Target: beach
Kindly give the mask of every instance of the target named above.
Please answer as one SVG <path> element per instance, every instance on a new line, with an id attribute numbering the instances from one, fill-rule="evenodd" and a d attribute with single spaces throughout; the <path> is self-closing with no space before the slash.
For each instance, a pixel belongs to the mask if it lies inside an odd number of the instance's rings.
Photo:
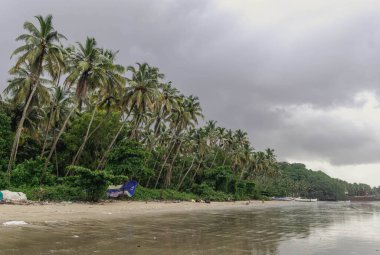
<path id="1" fill-rule="evenodd" d="M 155 202 L 123 201 L 108 201 L 97 203 L 73 203 L 67 202 L 57 203 L 53 202 L 35 203 L 21 205 L 3 204 L 0 205 L 0 224 L 9 221 L 24 221 L 28 223 L 39 223 L 53 221 L 71 221 L 94 220 L 106 220 L 123 219 L 134 216 L 145 216 L 169 213 L 177 213 L 216 210 L 255 210 L 260 208 L 279 207 L 294 204 L 294 202 L 274 201 L 266 201 L 264 202 L 255 200 L 253 201 L 219 202 L 204 203 L 192 202 L 163 201 Z"/>

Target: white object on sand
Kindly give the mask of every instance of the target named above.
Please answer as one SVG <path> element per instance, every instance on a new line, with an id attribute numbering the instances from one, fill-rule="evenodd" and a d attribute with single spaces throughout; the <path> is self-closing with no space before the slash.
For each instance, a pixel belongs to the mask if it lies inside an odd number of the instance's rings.
<path id="1" fill-rule="evenodd" d="M 6 221 L 8 222 L 4 222 L 3 225 L 6 226 L 15 226 L 21 225 L 25 225 L 29 224 L 24 221 Z"/>
<path id="2" fill-rule="evenodd" d="M 2 191 L 1 191 L 3 195 L 3 200 L 8 201 L 27 201 L 27 198 L 25 194 L 21 192 L 12 192 L 8 190 L 4 190 Z"/>

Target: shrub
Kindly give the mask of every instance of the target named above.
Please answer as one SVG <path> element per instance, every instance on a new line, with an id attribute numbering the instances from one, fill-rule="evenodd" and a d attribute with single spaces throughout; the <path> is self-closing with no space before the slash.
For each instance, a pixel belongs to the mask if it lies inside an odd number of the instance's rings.
<path id="1" fill-rule="evenodd" d="M 227 194 L 223 192 L 212 190 L 214 189 L 205 183 L 203 183 L 199 185 L 198 184 L 194 184 L 192 187 L 192 192 L 196 194 L 201 198 L 206 200 L 217 201 L 225 201 L 230 200 L 230 196 Z"/>
<path id="2" fill-rule="evenodd" d="M 246 195 L 246 183 L 242 181 L 240 181 L 236 183 L 235 199 L 240 200 L 241 200 L 245 199 L 249 197 L 247 193 Z"/>
<path id="3" fill-rule="evenodd" d="M 86 195 L 86 200 L 95 202 L 100 200 L 101 198 L 105 197 L 107 188 L 111 181 L 114 177 L 109 175 L 104 171 L 92 171 L 89 169 L 83 167 L 73 166 L 69 166 L 67 170 L 75 175 L 70 178 L 72 182 L 71 181 L 71 186 L 79 188 L 85 191 Z"/>
<path id="4" fill-rule="evenodd" d="M 11 125 L 11 121 L 9 117 L 4 113 L 0 112 L 0 171 L 5 170 L 6 168 L 7 163 L 10 151 L 10 149 L 12 138 Z"/>
<path id="5" fill-rule="evenodd" d="M 156 189 L 150 189 L 140 186 L 139 185 L 134 196 L 132 199 L 135 200 L 162 200 L 160 199 L 169 200 L 176 200 L 189 201 L 192 199 L 196 199 L 197 197 L 196 195 L 189 193 L 180 192 L 173 190 L 168 189 L 164 190 Z"/>
<path id="6" fill-rule="evenodd" d="M 54 185 L 56 178 L 52 173 L 51 166 L 48 166 L 45 172 L 44 168 L 45 160 L 39 157 L 34 160 L 27 160 L 15 166 L 16 167 L 12 170 L 11 177 L 11 185 L 16 187 L 23 186 L 32 186 L 49 185 Z"/>
<path id="7" fill-rule="evenodd" d="M 146 167 L 146 163 L 149 158 L 149 153 L 143 149 L 139 143 L 133 141 L 123 140 L 120 144 L 111 151 L 106 167 L 107 171 L 109 171 L 115 175 L 125 175 L 129 176 L 133 178 L 144 179 L 154 174 L 152 170 Z"/>
<path id="8" fill-rule="evenodd" d="M 246 181 L 246 189 L 245 193 L 251 198 L 256 198 L 257 194 L 256 196 L 255 183 L 251 181 Z"/>
<path id="9" fill-rule="evenodd" d="M 215 190 L 227 193 L 229 192 L 229 187 L 230 183 L 234 178 L 234 176 L 230 168 L 225 166 L 221 166 L 223 167 L 219 167 L 207 170 L 204 175 L 205 179 L 205 183 L 206 183 Z"/>
<path id="10" fill-rule="evenodd" d="M 22 187 L 12 188 L 12 190 L 25 193 L 28 199 L 36 201 L 37 200 L 60 201 L 79 201 L 86 200 L 86 194 L 83 189 L 77 187 L 73 187 L 64 185 L 57 185 L 53 186 L 29 187 Z"/>
<path id="11" fill-rule="evenodd" d="M 9 181 L 8 177 L 5 173 L 1 172 L 0 173 L 0 190 L 3 190 L 8 188 L 10 184 Z"/>

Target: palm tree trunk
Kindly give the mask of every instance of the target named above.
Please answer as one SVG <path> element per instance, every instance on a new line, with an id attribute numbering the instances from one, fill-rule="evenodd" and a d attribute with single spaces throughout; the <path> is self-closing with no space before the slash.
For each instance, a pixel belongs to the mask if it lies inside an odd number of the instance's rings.
<path id="1" fill-rule="evenodd" d="M 200 168 L 203 158 L 204 157 L 202 157 L 198 165 L 196 170 L 195 171 L 193 176 L 191 180 L 191 185 L 194 181 L 195 177 L 197 173 Z"/>
<path id="2" fill-rule="evenodd" d="M 76 163 L 77 162 L 78 162 L 81 156 L 81 154 L 82 154 L 86 144 L 87 144 L 87 142 L 98 129 L 102 126 L 105 121 L 109 119 L 110 114 L 108 113 L 107 112 L 107 116 L 101 120 L 101 121 L 91 132 L 88 136 L 85 141 L 84 140 L 82 146 L 82 150 L 77 157 Z"/>
<path id="3" fill-rule="evenodd" d="M 45 166 L 44 169 L 46 170 L 48 163 L 49 163 L 52 156 L 56 148 L 56 146 L 67 125 L 69 120 L 74 112 L 75 112 L 76 108 L 77 107 L 73 107 L 73 108 L 65 120 L 58 134 L 55 138 L 52 145 L 48 156 L 45 162 Z"/>
<path id="4" fill-rule="evenodd" d="M 44 54 L 42 53 L 39 60 L 38 67 L 35 80 L 29 95 L 27 101 L 23 110 L 22 116 L 18 124 L 18 125 L 12 147 L 9 161 L 7 171 L 8 174 L 10 174 L 12 167 L 16 160 L 19 143 L 23 127 L 24 121 L 25 121 L 29 106 L 36 91 L 38 86 L 39 80 L 42 70 L 42 63 L 44 58 Z"/>
<path id="5" fill-rule="evenodd" d="M 166 186 L 169 186 L 171 183 L 172 172 L 173 166 L 180 150 L 180 148 L 182 144 L 183 140 L 181 140 L 176 152 L 170 165 L 169 164 L 169 168 L 167 174 L 166 182 Z"/>
<path id="6" fill-rule="evenodd" d="M 33 97 L 38 86 L 38 85 L 37 81 L 36 83 L 33 87 L 28 99 L 23 110 L 22 116 L 18 124 L 17 130 L 16 131 L 15 138 L 13 143 L 7 171 L 9 175 L 11 171 L 13 165 L 16 160 L 17 153 L 20 139 L 23 127 L 24 122 L 26 118 L 27 112 L 30 105 L 30 103 Z"/>
<path id="7" fill-rule="evenodd" d="M 112 149 L 115 143 L 121 132 L 126 124 L 129 117 L 133 109 L 135 104 L 133 104 L 130 109 L 121 126 L 111 142 L 107 148 L 100 161 L 99 162 L 97 169 L 99 170 L 103 168 L 107 157 L 108 157 L 108 155 Z"/>
<path id="8" fill-rule="evenodd" d="M 50 125 L 53 117 L 54 103 L 52 103 L 50 110 L 50 116 L 45 132 L 43 147 L 41 153 L 41 158 L 45 152 L 46 147 L 47 143 L 47 139 L 50 128 Z"/>
<path id="9" fill-rule="evenodd" d="M 173 137 L 172 137 L 170 142 L 169 143 L 170 149 L 166 157 L 165 158 L 164 162 L 161 167 L 158 177 L 157 177 L 154 189 L 156 189 L 160 178 L 162 173 L 163 169 L 165 166 L 170 155 L 173 148 L 174 148 L 174 143 L 172 147 L 171 144 L 174 138 L 174 134 Z"/>
<path id="10" fill-rule="evenodd" d="M 193 165 L 195 161 L 196 156 L 195 158 L 194 156 L 191 164 L 184 176 L 181 180 L 177 187 L 177 190 L 179 190 L 183 182 L 186 178 L 192 168 Z"/>
<path id="11" fill-rule="evenodd" d="M 87 142 L 90 131 L 94 118 L 96 111 L 96 107 L 94 107 L 90 121 L 88 125 L 86 133 L 82 143 L 73 159 L 71 165 L 73 165 L 77 163 L 86 143 Z"/>
<path id="12" fill-rule="evenodd" d="M 215 155 L 212 162 L 211 167 L 215 166 L 214 165 L 219 151 L 216 151 Z"/>
<path id="13" fill-rule="evenodd" d="M 97 169 L 99 170 L 103 168 L 107 157 L 108 157 L 108 155 L 112 149 L 118 137 L 126 124 L 126 118 L 123 122 L 123 123 L 116 134 L 107 148 L 100 161 L 99 162 Z"/>
<path id="14" fill-rule="evenodd" d="M 178 181 L 180 181 L 182 177 L 184 169 L 186 164 L 186 160 L 184 160 L 182 165 L 181 168 L 180 174 L 178 178 Z"/>

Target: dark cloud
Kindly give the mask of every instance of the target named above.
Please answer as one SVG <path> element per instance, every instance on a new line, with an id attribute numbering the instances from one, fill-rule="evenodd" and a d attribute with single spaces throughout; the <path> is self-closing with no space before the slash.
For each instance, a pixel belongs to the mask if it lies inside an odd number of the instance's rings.
<path id="1" fill-rule="evenodd" d="M 274 16 L 272 5 L 282 1 L 270 1 L 258 11 L 253 3 L 244 7 L 240 1 L 229 3 L 242 6 L 230 8 L 219 1 L 188 0 L 180 1 L 169 0 L 163 1 L 144 0 L 136 1 L 71 1 L 15 1 L 7 0 L 2 2 L 0 30 L 2 35 L 0 39 L 0 87 L 4 88 L 8 70 L 10 66 L 9 55 L 16 45 L 14 38 L 22 32 L 22 23 L 37 14 L 53 14 L 55 27 L 68 37 L 70 43 L 84 40 L 86 36 L 94 36 L 102 46 L 120 51 L 119 61 L 125 65 L 146 61 L 159 67 L 173 83 L 185 93 L 199 95 L 207 119 L 216 119 L 222 125 L 235 129 L 240 128 L 249 132 L 255 148 L 274 147 L 282 159 L 291 158 L 326 160 L 333 164 L 345 164 L 379 162 L 380 156 L 377 149 L 380 145 L 380 140 L 373 140 L 374 131 L 355 127 L 355 120 L 345 121 L 328 117 L 297 123 L 288 123 L 295 114 L 291 112 L 292 106 L 306 104 L 327 112 L 337 107 L 359 107 L 352 97 L 364 90 L 376 93 L 380 79 L 380 17 L 377 12 L 379 4 L 373 1 L 363 1 L 357 6 L 345 5 L 345 1 L 329 1 L 329 5 L 319 5 L 314 1 L 299 1 L 299 10 L 291 4 L 278 11 L 281 17 Z"/>

